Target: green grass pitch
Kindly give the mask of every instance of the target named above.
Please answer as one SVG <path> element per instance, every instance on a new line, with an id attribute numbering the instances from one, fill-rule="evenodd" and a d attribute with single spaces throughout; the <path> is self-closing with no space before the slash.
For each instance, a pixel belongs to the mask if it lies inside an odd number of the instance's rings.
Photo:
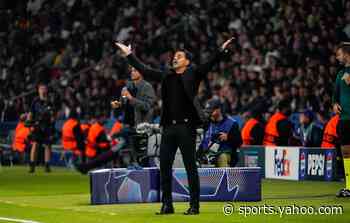
<path id="1" fill-rule="evenodd" d="M 225 202 L 201 202 L 201 214 L 197 216 L 186 216 L 182 214 L 188 207 L 188 203 L 175 203 L 176 214 L 169 216 L 158 216 L 154 214 L 160 207 L 159 203 L 104 205 L 93 206 L 89 204 L 89 178 L 74 171 L 61 168 L 54 168 L 52 173 L 46 174 L 40 166 L 35 174 L 29 174 L 26 167 L 0 167 L 0 223 L 7 222 L 21 222 L 21 220 L 29 220 L 34 222 L 47 223 L 115 223 L 119 222 L 126 223 L 132 222 L 139 223 L 168 223 L 177 222 L 186 223 L 197 222 L 201 223 L 270 222 L 318 222 L 341 223 L 350 222 L 350 199 L 341 199 L 334 196 L 335 192 L 344 186 L 343 182 L 292 181 L 270 180 L 263 180 L 263 200 L 259 202 L 233 202 L 235 210 L 232 215 L 226 216 L 222 213 Z M 316 209 L 323 205 L 343 207 L 343 213 L 323 215 L 315 214 L 310 215 L 301 213 L 273 214 L 256 213 L 257 208 L 266 205 L 276 208 L 281 207 L 301 206 L 306 207 L 312 206 Z M 245 206 L 250 206 L 255 213 L 247 216 L 241 212 Z"/>

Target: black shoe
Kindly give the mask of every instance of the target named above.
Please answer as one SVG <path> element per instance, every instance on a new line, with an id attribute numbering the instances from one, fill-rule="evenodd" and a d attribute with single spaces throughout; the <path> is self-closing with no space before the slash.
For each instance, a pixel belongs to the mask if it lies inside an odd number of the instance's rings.
<path id="1" fill-rule="evenodd" d="M 30 170 L 27 172 L 31 173 L 35 173 L 35 168 L 34 167 L 30 167 Z"/>
<path id="2" fill-rule="evenodd" d="M 86 167 L 85 168 L 85 164 L 79 164 L 81 165 L 77 165 L 76 168 L 79 172 L 83 174 L 87 174 L 88 171 Z"/>
<path id="3" fill-rule="evenodd" d="M 198 215 L 199 213 L 199 208 L 191 207 L 185 212 L 184 211 L 184 215 Z"/>
<path id="4" fill-rule="evenodd" d="M 172 204 L 163 204 L 160 210 L 160 212 L 156 212 L 156 215 L 161 215 L 174 214 L 174 209 Z"/>
<path id="5" fill-rule="evenodd" d="M 29 173 L 34 173 L 35 171 L 35 167 L 34 163 L 30 162 L 29 166 L 30 165 Z"/>
<path id="6" fill-rule="evenodd" d="M 339 198 L 344 197 L 350 197 L 350 190 L 348 189 L 344 189 L 346 188 L 342 189 L 336 194 L 336 197 L 341 197 Z"/>
<path id="7" fill-rule="evenodd" d="M 49 173 L 50 171 L 51 173 L 51 169 L 49 165 L 47 163 L 45 166 L 45 172 Z"/>

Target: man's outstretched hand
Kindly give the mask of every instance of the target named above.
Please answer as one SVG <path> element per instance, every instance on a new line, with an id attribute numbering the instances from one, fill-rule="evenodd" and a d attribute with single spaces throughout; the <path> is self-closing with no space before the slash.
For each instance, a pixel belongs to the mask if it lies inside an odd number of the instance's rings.
<path id="1" fill-rule="evenodd" d="M 117 42 L 115 42 L 115 45 L 120 49 L 122 53 L 121 55 L 124 57 L 126 57 L 132 53 L 131 46 L 132 45 L 125 46 L 127 45 Z"/>
<path id="2" fill-rule="evenodd" d="M 333 106 L 333 110 L 336 114 L 340 114 L 342 110 L 341 106 L 337 103 L 336 102 Z"/>
<path id="3" fill-rule="evenodd" d="M 122 104 L 120 104 L 122 103 L 116 100 L 111 102 L 111 107 L 114 109 L 120 108 Z"/>
<path id="4" fill-rule="evenodd" d="M 231 38 L 227 40 L 222 44 L 221 49 L 223 50 L 227 49 L 227 48 L 231 42 L 235 39 L 235 37 L 231 37 Z"/>

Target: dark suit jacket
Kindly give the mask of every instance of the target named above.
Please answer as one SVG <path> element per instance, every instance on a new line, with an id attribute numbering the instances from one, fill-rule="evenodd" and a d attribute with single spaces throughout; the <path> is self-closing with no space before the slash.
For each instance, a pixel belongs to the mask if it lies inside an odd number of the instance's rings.
<path id="1" fill-rule="evenodd" d="M 205 76 L 210 70 L 213 66 L 224 54 L 228 53 L 227 49 L 223 51 L 217 50 L 211 58 L 205 63 L 197 67 L 193 65 L 190 65 L 182 76 L 183 83 L 186 94 L 192 103 L 193 104 L 188 106 L 194 106 L 197 112 L 196 117 L 191 117 L 194 123 L 192 123 L 197 125 L 206 120 L 205 114 L 203 112 L 198 99 L 197 94 L 200 82 L 204 79 Z M 174 75 L 175 73 L 174 69 L 167 69 L 163 70 L 154 69 L 146 65 L 139 61 L 135 55 L 130 54 L 127 58 L 129 64 L 143 74 L 145 78 L 149 78 L 161 82 L 162 84 L 168 80 L 169 75 Z M 160 124 L 163 125 L 168 119 L 169 112 L 167 107 L 163 105 L 162 110 L 162 114 Z M 163 102 L 167 100 L 164 95 L 165 89 L 162 88 L 162 100 Z"/>
<path id="2" fill-rule="evenodd" d="M 130 100 L 130 104 L 134 109 L 134 114 L 135 126 L 136 126 L 141 123 L 146 122 L 152 122 L 153 111 L 152 107 L 156 100 L 156 97 L 155 92 L 151 84 L 144 80 L 141 80 L 138 84 L 133 84 L 130 80 L 126 85 L 127 89 L 131 89 L 136 88 L 136 95 L 132 95 L 135 97 L 134 98 L 131 102 Z"/>

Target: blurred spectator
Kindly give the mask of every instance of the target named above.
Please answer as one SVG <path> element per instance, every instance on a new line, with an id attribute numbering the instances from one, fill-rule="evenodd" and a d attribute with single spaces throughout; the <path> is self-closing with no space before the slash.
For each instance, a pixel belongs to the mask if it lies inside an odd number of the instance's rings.
<path id="1" fill-rule="evenodd" d="M 193 52 L 197 63 L 205 61 L 213 48 L 229 36 L 236 36 L 237 40 L 230 59 L 222 62 L 207 76 L 209 81 L 207 92 L 213 91 L 225 104 L 224 113 L 235 115 L 239 113 L 257 97 L 264 96 L 272 102 L 268 110 L 272 112 L 277 105 L 278 101 L 286 97 L 291 98 L 292 112 L 301 112 L 306 106 L 315 112 L 320 111 L 331 112 L 331 94 L 337 66 L 333 51 L 337 42 L 349 39 L 350 21 L 349 11 L 350 3 L 339 0 L 324 1 L 318 0 L 299 0 L 277 1 L 272 0 L 196 1 L 183 2 L 170 0 L 162 1 L 110 1 L 106 3 L 90 0 L 66 0 L 62 1 L 30 0 L 25 4 L 18 3 L 10 10 L 0 10 L 0 103 L 2 114 L 2 120 L 11 121 L 18 119 L 18 114 L 28 110 L 33 95 L 10 102 L 8 99 L 32 89 L 37 79 L 42 76 L 55 81 L 53 99 L 60 109 L 61 119 L 67 118 L 68 108 L 73 105 L 79 106 L 79 115 L 84 118 L 89 118 L 96 107 L 110 113 L 109 102 L 118 97 L 127 77 L 125 64 L 114 52 L 113 41 L 117 40 L 132 44 L 143 62 L 160 67 L 167 66 L 173 49 L 184 47 Z M 73 74 L 88 66 L 93 68 L 71 78 Z M 160 86 L 153 83 L 156 90 Z"/>
<path id="2" fill-rule="evenodd" d="M 289 141 L 292 135 L 292 131 L 293 127 L 292 123 L 288 120 L 288 116 L 290 115 L 291 111 L 290 104 L 289 100 L 283 100 L 279 102 L 276 112 L 269 118 L 265 127 L 265 133 L 263 141 L 263 144 L 267 146 L 287 146 L 289 145 Z"/>
<path id="3" fill-rule="evenodd" d="M 27 159 L 26 155 L 29 154 L 30 144 L 30 139 L 29 137 L 31 130 L 30 128 L 25 126 L 25 122 L 27 118 L 27 114 L 20 114 L 20 119 L 17 125 L 13 136 L 12 143 L 12 148 L 16 155 L 18 156 L 20 163 L 22 163 Z"/>
<path id="4" fill-rule="evenodd" d="M 337 114 L 332 117 L 325 126 L 323 135 L 322 144 L 322 148 L 334 148 L 338 146 L 340 141 L 339 136 L 337 130 L 340 127 L 338 127 L 340 116 Z"/>
<path id="5" fill-rule="evenodd" d="M 111 104 L 112 108 L 120 109 L 122 113 L 122 128 L 120 132 L 125 132 L 121 135 L 123 135 L 127 143 L 131 150 L 131 161 L 133 166 L 138 166 L 137 161 L 137 153 L 138 149 L 137 146 L 139 137 L 136 132 L 136 127 L 140 124 L 146 122 L 151 122 L 153 114 L 153 106 L 155 102 L 156 98 L 154 90 L 152 86 L 149 82 L 145 81 L 142 74 L 137 70 L 133 67 L 130 66 L 130 78 L 131 80 L 127 82 L 126 86 L 122 89 L 121 94 L 121 98 L 117 101 L 112 101 Z"/>
<path id="6" fill-rule="evenodd" d="M 241 132 L 243 143 L 242 145 L 262 145 L 264 136 L 265 124 L 263 117 L 264 106 L 263 102 L 261 102 L 254 105 L 249 112 L 249 118 L 242 128 Z"/>
<path id="7" fill-rule="evenodd" d="M 314 113 L 310 110 L 306 110 L 302 113 L 301 113 L 299 117 L 300 127 L 297 129 L 296 136 L 302 146 L 307 147 L 318 147 L 321 145 L 322 137 L 322 129 L 316 125 L 315 121 L 315 117 Z"/>
<path id="8" fill-rule="evenodd" d="M 212 99 L 208 101 L 206 108 L 209 112 L 211 114 L 210 119 L 210 123 L 207 131 L 205 132 L 204 137 L 200 145 L 200 150 L 196 152 L 199 157 L 202 155 L 199 153 L 207 153 L 211 152 L 214 153 L 215 166 L 219 167 L 226 167 L 235 166 L 238 161 L 237 150 L 242 144 L 242 140 L 238 125 L 236 121 L 232 117 L 226 116 L 223 112 L 223 105 L 220 99 Z"/>
<path id="9" fill-rule="evenodd" d="M 144 80 L 143 75 L 139 71 L 132 67 L 130 67 L 130 77 L 131 81 L 128 81 L 126 85 L 121 92 L 121 98 L 117 101 L 113 101 L 111 104 L 113 108 L 121 108 L 123 111 L 123 116 L 124 118 L 123 123 L 132 128 L 136 127 L 139 124 L 145 122 L 150 122 L 153 115 L 153 105 L 155 101 L 155 93 L 153 88 L 151 84 Z"/>

